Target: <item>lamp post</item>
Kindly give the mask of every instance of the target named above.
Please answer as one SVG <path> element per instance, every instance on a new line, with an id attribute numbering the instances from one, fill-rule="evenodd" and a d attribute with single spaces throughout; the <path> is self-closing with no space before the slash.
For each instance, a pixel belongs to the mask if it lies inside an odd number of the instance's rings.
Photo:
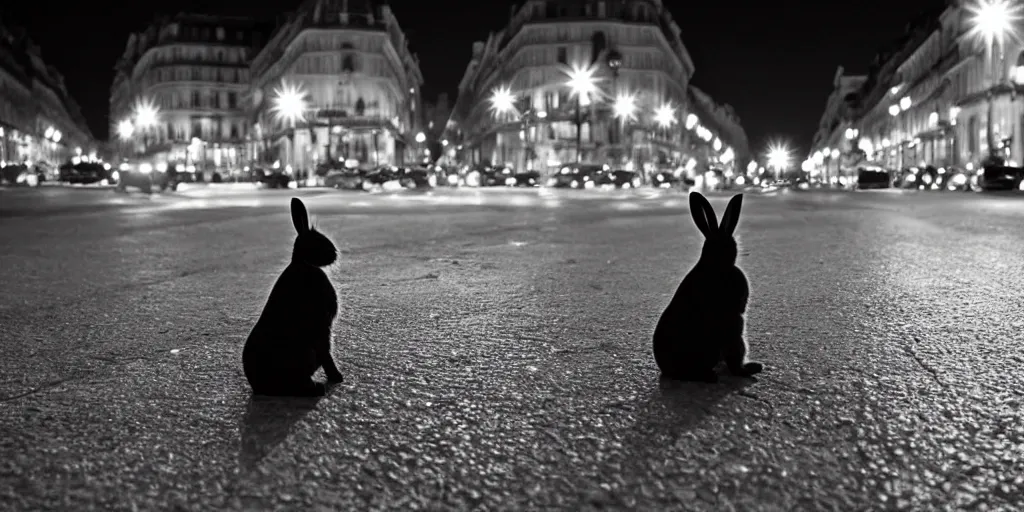
<path id="1" fill-rule="evenodd" d="M 596 84 L 597 80 L 594 76 L 594 71 L 593 67 L 573 66 L 568 74 L 569 78 L 567 85 L 570 89 L 571 96 L 575 96 L 576 102 L 575 120 L 576 130 L 576 164 L 582 163 L 582 107 L 590 105 L 591 101 L 591 95 L 597 91 Z"/>
<path id="2" fill-rule="evenodd" d="M 158 122 L 159 112 L 159 108 L 155 105 L 151 99 L 139 99 L 135 104 L 133 108 L 134 126 L 142 132 L 143 140 L 143 154 L 148 150 L 148 132 L 150 128 L 155 127 Z"/>
<path id="3" fill-rule="evenodd" d="M 676 112 L 674 107 L 670 103 L 666 103 L 659 107 L 655 111 L 654 120 L 658 127 L 659 128 L 665 131 L 666 136 L 670 136 L 670 132 L 668 131 L 672 125 L 676 123 Z"/>
<path id="4" fill-rule="evenodd" d="M 978 0 L 973 6 L 967 7 L 971 14 L 969 35 L 984 42 L 985 59 L 989 84 L 986 96 L 988 102 L 986 131 L 988 150 L 988 160 L 998 160 L 997 143 L 994 131 L 994 93 L 998 83 L 1003 80 L 1002 65 L 1004 61 L 1003 47 L 1004 39 L 1008 36 L 1018 40 L 1014 27 L 1016 22 L 1021 19 L 1020 12 L 1021 7 L 1011 0 Z M 992 62 L 998 50 L 1000 67 L 996 68 Z"/>
<path id="5" fill-rule="evenodd" d="M 790 160 L 790 151 L 784 144 L 773 144 L 769 146 L 767 163 L 769 167 L 776 169 L 776 176 L 778 180 L 782 180 L 782 173 L 788 168 Z"/>
<path id="6" fill-rule="evenodd" d="M 131 138 L 134 133 L 135 128 L 131 120 L 127 119 L 123 119 L 118 123 L 117 130 L 118 135 L 122 143 L 122 147 L 127 146 L 128 142 Z"/>
<path id="7" fill-rule="evenodd" d="M 620 53 L 614 49 L 608 52 L 606 59 L 607 64 L 612 73 L 613 79 L 612 90 L 615 92 L 617 99 L 620 95 L 618 84 L 619 70 L 622 63 L 622 57 Z M 624 123 L 616 123 L 613 127 L 613 131 L 614 137 L 613 144 L 617 145 L 621 143 L 621 138 L 624 126 Z"/>
<path id="8" fill-rule="evenodd" d="M 636 114 L 637 108 L 635 95 L 631 93 L 619 93 L 613 105 L 613 116 L 617 119 L 616 128 L 620 133 L 625 131 L 624 129 L 627 123 L 636 119 Z M 633 158 L 631 147 L 628 152 L 630 162 Z"/>
<path id="9" fill-rule="evenodd" d="M 418 161 L 421 157 L 422 153 L 422 146 L 426 139 L 426 135 L 422 132 L 418 132 L 415 137 L 415 141 L 417 142 L 416 155 L 414 162 Z"/>
<path id="10" fill-rule="evenodd" d="M 305 119 L 308 108 L 307 94 L 301 85 L 292 84 L 282 81 L 281 87 L 275 89 L 275 94 L 271 110 L 278 121 L 288 124 L 290 129 L 288 136 L 290 143 L 291 166 L 293 170 L 297 162 L 296 158 L 295 135 L 296 123 Z"/>

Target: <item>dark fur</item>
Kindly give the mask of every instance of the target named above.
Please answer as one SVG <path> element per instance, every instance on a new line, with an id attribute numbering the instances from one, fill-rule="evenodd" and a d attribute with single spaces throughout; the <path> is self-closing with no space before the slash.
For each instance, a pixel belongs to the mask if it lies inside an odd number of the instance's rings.
<path id="1" fill-rule="evenodd" d="M 746 360 L 747 346 L 744 337 L 744 317 L 749 295 L 749 285 L 744 273 L 736 266 L 737 245 L 733 235 L 739 218 L 743 194 L 735 195 L 729 202 L 720 229 L 716 215 L 707 199 L 699 193 L 694 192 L 689 195 L 691 215 L 705 239 L 700 259 L 683 279 L 670 303 L 662 315 L 654 332 L 653 347 L 655 359 L 664 377 L 680 380 L 711 382 L 719 380 L 714 368 L 724 359 L 732 375 L 749 376 L 763 371 L 763 364 Z"/>
<path id="2" fill-rule="evenodd" d="M 329 383 L 343 382 L 343 378 L 331 356 L 331 328 L 338 309 L 337 294 L 322 268 L 336 261 L 337 250 L 330 240 L 310 226 L 305 205 L 296 197 L 290 201 L 292 217 L 297 234 L 291 261 L 274 285 L 262 314 L 250 334 L 243 349 L 243 368 L 254 394 L 276 396 L 323 396 L 326 392 L 326 385 L 311 379 L 318 368 L 323 367 Z"/>

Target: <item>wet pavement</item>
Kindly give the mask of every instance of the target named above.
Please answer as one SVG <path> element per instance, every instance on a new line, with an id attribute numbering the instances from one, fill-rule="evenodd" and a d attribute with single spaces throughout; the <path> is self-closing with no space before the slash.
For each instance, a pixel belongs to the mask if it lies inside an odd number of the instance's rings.
<path id="1" fill-rule="evenodd" d="M 783 193 L 747 196 L 740 224 L 741 262 L 753 286 L 747 328 L 752 355 L 767 365 L 757 379 L 724 378 L 720 385 L 660 383 L 649 345 L 654 323 L 701 247 L 683 195 L 674 191 L 445 190 L 373 194 L 309 190 L 144 196 L 103 191 L 5 189 L 0 198 L 0 510 L 258 509 L 303 510 L 439 509 L 836 510 L 1019 510 L 1024 504 L 1024 199 L 955 193 Z M 286 201 L 301 194 L 320 229 L 333 238 L 343 254 L 330 271 L 342 304 L 335 330 L 335 356 L 347 381 L 318 402 L 252 399 L 240 365 L 241 347 L 277 275 L 287 263 L 292 236 Z M 721 214 L 726 196 L 711 199 Z"/>

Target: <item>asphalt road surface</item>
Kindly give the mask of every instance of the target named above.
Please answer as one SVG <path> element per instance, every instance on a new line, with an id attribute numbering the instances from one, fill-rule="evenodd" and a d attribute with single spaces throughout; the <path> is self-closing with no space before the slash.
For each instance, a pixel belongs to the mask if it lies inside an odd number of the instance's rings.
<path id="1" fill-rule="evenodd" d="M 741 262 L 753 286 L 747 327 L 752 356 L 767 364 L 756 380 L 725 377 L 720 385 L 660 383 L 650 346 L 654 323 L 701 247 L 683 195 L 669 191 L 624 192 L 508 190 L 378 194 L 305 191 L 147 196 L 100 190 L 0 190 L 0 510 L 278 509 L 283 510 L 459 509 L 814 510 L 1020 510 L 1024 503 L 1024 198 L 948 193 L 786 193 L 746 197 L 739 229 Z M 240 351 L 272 284 L 289 259 L 292 236 L 286 201 L 301 193 L 319 228 L 335 240 L 343 255 L 329 273 L 342 300 L 334 351 L 346 381 L 320 401 L 253 400 L 241 369 Z M 711 199 L 721 215 L 726 197 Z"/>

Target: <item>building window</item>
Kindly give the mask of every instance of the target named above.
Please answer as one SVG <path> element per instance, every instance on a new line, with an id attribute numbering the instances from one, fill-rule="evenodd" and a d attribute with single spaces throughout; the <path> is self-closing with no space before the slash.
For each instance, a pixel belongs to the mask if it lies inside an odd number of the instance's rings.
<path id="1" fill-rule="evenodd" d="M 591 63 L 597 62 L 602 52 L 606 51 L 607 45 L 605 33 L 598 31 L 593 34 L 591 41 L 592 46 L 591 51 Z"/>
<path id="2" fill-rule="evenodd" d="M 190 105 L 194 108 L 197 108 L 201 106 L 201 96 L 199 91 L 193 91 L 192 94 L 192 105 Z"/>
<path id="3" fill-rule="evenodd" d="M 203 135 L 202 130 L 202 125 L 201 121 L 197 120 L 193 120 L 192 125 L 191 138 L 198 138 L 202 139 Z"/>
<path id="4" fill-rule="evenodd" d="M 217 27 L 216 32 L 216 36 L 217 40 L 222 41 L 225 39 L 225 29 L 222 27 Z"/>
<path id="5" fill-rule="evenodd" d="M 230 138 L 235 139 L 239 138 L 239 133 L 238 126 L 234 124 L 233 123 L 230 127 Z"/>
<path id="6" fill-rule="evenodd" d="M 349 54 L 344 56 L 342 62 L 342 72 L 352 72 L 356 71 L 355 60 L 353 56 Z"/>
<path id="7" fill-rule="evenodd" d="M 215 92 L 213 93 L 212 94 L 212 104 L 213 108 L 220 108 L 220 96 L 219 92 Z"/>
<path id="8" fill-rule="evenodd" d="M 363 116 L 365 112 L 366 105 L 362 97 L 359 97 L 355 104 L 355 114 L 358 116 Z"/>
<path id="9" fill-rule="evenodd" d="M 568 64 L 567 53 L 567 48 L 563 46 L 557 48 L 557 62 L 561 64 Z"/>
<path id="10" fill-rule="evenodd" d="M 228 108 L 233 108 L 231 109 L 237 108 L 237 93 L 233 92 L 229 92 L 228 95 Z"/>

